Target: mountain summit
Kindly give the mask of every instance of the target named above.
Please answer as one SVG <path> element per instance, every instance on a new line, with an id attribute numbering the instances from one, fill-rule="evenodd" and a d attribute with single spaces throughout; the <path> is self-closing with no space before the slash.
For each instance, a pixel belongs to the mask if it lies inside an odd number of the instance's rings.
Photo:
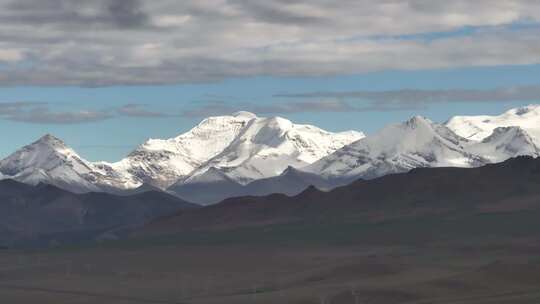
<path id="1" fill-rule="evenodd" d="M 103 174 L 108 174 L 111 180 L 120 179 L 125 187 L 135 187 L 147 183 L 164 189 L 172 185 L 207 179 L 203 176 L 212 168 L 222 171 L 219 175 L 223 174 L 240 183 L 245 183 L 256 179 L 278 175 L 288 166 L 300 167 L 311 163 L 365 136 L 360 132 L 353 131 L 338 133 L 331 133 L 310 125 L 299 125 L 281 117 L 263 118 L 249 112 L 240 111 L 231 115 L 211 117 L 204 120 L 191 130 L 174 138 L 168 139 L 150 139 L 118 163 L 102 163 L 96 164 Z M 210 174 L 215 177 L 215 172 Z"/>
<path id="2" fill-rule="evenodd" d="M 253 117 L 249 115 L 236 115 L 234 116 L 223 116 L 207 118 L 189 131 L 176 137 L 168 139 L 151 139 L 144 143 L 122 160 L 113 164 L 102 163 L 103 168 L 110 168 L 109 171 L 117 172 L 132 185 L 140 185 L 147 183 L 163 188 L 170 186 L 179 179 L 186 178 L 190 173 L 221 152 L 237 137 Z"/>
<path id="3" fill-rule="evenodd" d="M 1 161 L 0 162 L 0 173 L 6 178 L 11 178 L 24 183 L 35 185 L 42 183 L 48 183 L 77 192 L 98 191 L 99 187 L 92 183 L 90 177 L 94 170 L 93 165 L 79 156 L 74 150 L 70 148 L 61 140 L 49 134 L 47 134 L 33 143 L 22 148 Z"/>
<path id="4" fill-rule="evenodd" d="M 483 115 L 477 116 L 456 116 L 448 120 L 445 125 L 459 135 L 468 139 L 480 141 L 491 135 L 496 128 L 503 127 L 519 127 L 527 132 L 531 137 L 536 145 L 540 147 L 540 105 L 530 105 L 528 106 L 511 109 L 500 115 L 494 116 Z"/>
<path id="5" fill-rule="evenodd" d="M 255 180 L 279 175 L 289 166 L 300 168 L 312 163 L 344 146 L 364 137 L 363 133 L 351 131 L 340 133 L 332 133 L 310 125 L 303 125 L 295 124 L 288 120 L 280 117 L 264 118 L 255 117 L 250 119 L 234 140 L 222 151 L 190 174 L 190 178 L 181 182 L 188 183 L 195 179 L 201 180 L 201 175 L 205 174 L 211 168 L 216 168 L 223 171 L 230 178 L 241 184 L 245 184 Z"/>
<path id="6" fill-rule="evenodd" d="M 413 168 L 424 167 L 456 166 L 461 167 L 474 166 L 487 163 L 482 157 L 469 153 L 465 148 L 469 141 L 457 135 L 446 127 L 435 123 L 421 116 L 416 116 L 400 124 L 391 125 L 374 134 L 345 147 L 305 168 L 306 171 L 313 173 L 317 172 L 328 178 L 348 176 L 355 176 L 365 178 L 372 178 L 387 174 L 407 171 Z"/>

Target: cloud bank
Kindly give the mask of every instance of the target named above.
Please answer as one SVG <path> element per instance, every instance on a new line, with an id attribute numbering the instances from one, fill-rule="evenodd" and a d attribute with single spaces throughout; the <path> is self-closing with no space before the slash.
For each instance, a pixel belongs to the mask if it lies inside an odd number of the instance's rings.
<path id="1" fill-rule="evenodd" d="M 229 78 L 259 76 L 311 76 L 344 74 L 399 69 L 403 70 L 540 63 L 540 2 L 533 0 L 459 0 L 453 1 L 431 0 L 344 0 L 339 2 L 322 0 L 195 0 L 175 1 L 105 0 L 83 1 L 59 0 L 0 0 L 0 85 L 62 85 L 95 86 L 184 83 L 217 81 Z"/>

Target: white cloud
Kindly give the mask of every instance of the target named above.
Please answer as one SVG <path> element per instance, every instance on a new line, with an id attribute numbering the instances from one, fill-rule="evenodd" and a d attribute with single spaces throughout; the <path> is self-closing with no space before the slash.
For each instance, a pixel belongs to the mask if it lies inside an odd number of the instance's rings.
<path id="1" fill-rule="evenodd" d="M 0 102 L 0 119 L 5 120 L 23 122 L 37 124 L 77 124 L 94 122 L 106 120 L 122 116 L 126 117 L 147 118 L 163 118 L 177 116 L 181 115 L 149 110 L 146 105 L 140 104 L 126 104 L 120 107 L 101 110 L 93 110 L 83 109 L 68 111 L 59 111 L 51 108 L 50 103 L 38 102 Z"/>
<path id="2" fill-rule="evenodd" d="M 391 69 L 419 69 L 490 65 L 540 63 L 540 28 L 510 29 L 506 26 L 515 23 L 540 23 L 540 2 L 531 0 L 426 1 L 422 0 L 353 0 L 334 1 L 314 0 L 197 0 L 175 1 L 101 0 L 82 2 L 63 0 L 0 0 L 0 62 L 12 63 L 27 60 L 32 64 L 14 67 L 0 77 L 0 84 L 67 85 L 159 84 L 218 80 L 230 77 L 246 77 L 262 75 L 324 75 L 367 72 Z M 467 34 L 442 35 L 433 39 L 423 39 L 422 35 L 430 32 L 459 30 L 465 27 L 482 27 Z M 417 35 L 405 38 L 401 35 Z"/>
<path id="3" fill-rule="evenodd" d="M 502 87 L 482 90 L 464 89 L 431 90 L 409 89 L 382 91 L 365 91 L 323 92 L 325 91 L 290 94 L 278 94 L 273 97 L 288 98 L 294 100 L 299 99 L 304 100 L 311 100 L 315 102 L 322 100 L 334 100 L 338 102 L 349 102 L 351 110 L 364 111 L 387 111 L 408 109 L 409 110 L 423 108 L 436 104 L 447 103 L 486 102 L 488 103 L 499 102 L 503 103 L 516 101 L 538 103 L 540 94 L 540 85 Z"/>
<path id="4" fill-rule="evenodd" d="M 191 18 L 191 16 L 189 15 L 162 15 L 160 16 L 154 17 L 153 20 L 156 25 L 160 27 L 176 27 L 181 26 L 188 22 Z"/>
<path id="5" fill-rule="evenodd" d="M 22 51 L 15 49 L 0 49 L 0 62 L 14 63 L 23 60 L 24 56 Z"/>
<path id="6" fill-rule="evenodd" d="M 14 121 L 38 124 L 74 124 L 94 122 L 108 119 L 113 116 L 105 111 L 82 110 L 67 112 L 66 111 L 60 112 L 51 110 L 47 103 L 23 102 L 0 102 L 0 119 Z"/>

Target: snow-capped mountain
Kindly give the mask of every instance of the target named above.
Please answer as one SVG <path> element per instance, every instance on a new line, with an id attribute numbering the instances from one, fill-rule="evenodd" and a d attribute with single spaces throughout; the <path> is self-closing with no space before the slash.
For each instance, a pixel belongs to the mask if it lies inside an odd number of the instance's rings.
<path id="1" fill-rule="evenodd" d="M 156 187 L 187 196 L 195 202 L 210 203 L 234 195 L 266 194 L 277 189 L 287 193 L 294 193 L 313 183 L 328 189 L 351 181 L 357 178 L 371 178 L 421 167 L 473 167 L 501 161 L 520 155 L 539 156 L 540 127 L 536 127 L 540 114 L 540 105 L 511 110 L 500 116 L 454 117 L 442 126 L 418 115 L 403 123 L 391 125 L 368 137 L 359 132 L 330 133 L 314 126 L 297 124 L 280 117 L 265 118 L 246 112 L 207 118 L 188 132 L 171 139 L 150 139 L 117 163 L 89 162 L 52 135 L 47 135 L 17 151 L 0 162 L 0 179 L 12 179 L 29 184 L 48 183 L 73 192 L 91 192 L 95 191 L 119 193 L 140 192 Z"/>
<path id="2" fill-rule="evenodd" d="M 481 141 L 471 140 L 460 136 L 444 125 L 438 124 L 420 116 L 416 116 L 401 124 L 391 125 L 374 134 L 345 147 L 326 157 L 302 169 L 307 172 L 320 174 L 327 179 L 346 178 L 372 178 L 394 173 L 404 172 L 414 168 L 425 167 L 475 167 L 490 163 L 501 162 L 509 158 L 524 155 L 528 155 L 536 157 L 540 155 L 540 150 L 526 131 L 518 127 L 503 127 L 495 128 L 490 134 Z"/>
<path id="3" fill-rule="evenodd" d="M 232 115 L 207 118 L 191 130 L 177 137 L 165 140 L 151 139 L 139 147 L 126 158 L 114 164 L 100 163 L 95 165 L 104 173 L 115 174 L 127 184 L 132 187 L 148 183 L 164 189 L 177 182 L 205 180 L 209 182 L 217 176 L 208 170 L 213 167 L 237 181 L 242 182 L 280 174 L 288 165 L 299 167 L 313 162 L 362 137 L 362 133 L 353 131 L 334 134 L 309 125 L 296 125 L 284 118 L 260 118 L 250 112 L 239 112 Z"/>
<path id="4" fill-rule="evenodd" d="M 185 178 L 193 171 L 224 150 L 242 131 L 254 115 L 244 112 L 240 112 L 229 116 L 210 117 L 204 120 L 198 125 L 189 131 L 177 137 L 169 139 L 150 139 L 131 153 L 125 159 L 111 164 L 102 162 L 96 165 L 109 172 L 118 174 L 121 179 L 126 180 L 126 187 L 131 188 L 147 183 L 162 188 L 166 188 L 180 179 Z"/>
<path id="5" fill-rule="evenodd" d="M 313 162 L 364 136 L 361 132 L 332 133 L 309 125 L 298 125 L 282 118 L 261 118 L 249 112 L 239 112 L 232 115 L 207 118 L 191 130 L 177 137 L 169 139 L 150 139 L 122 160 L 116 163 L 98 162 L 93 163 L 85 160 L 63 142 L 49 134 L 16 152 L 0 162 L 0 178 L 8 178 L 34 185 L 41 183 L 52 184 L 71 191 L 78 192 L 104 191 L 118 193 L 141 187 L 150 185 L 164 189 L 180 181 L 184 181 L 207 183 L 216 180 L 230 179 L 241 184 L 245 182 L 278 175 L 289 166 L 300 167 Z"/>
<path id="6" fill-rule="evenodd" d="M 492 134 L 481 141 L 467 146 L 467 150 L 472 153 L 483 156 L 493 163 L 505 161 L 509 158 L 526 155 L 536 157 L 540 155 L 540 149 L 535 144 L 533 140 L 528 133 L 519 127 L 499 127 L 493 130 Z"/>
<path id="7" fill-rule="evenodd" d="M 357 177 L 370 178 L 381 176 L 387 174 L 407 171 L 413 168 L 424 167 L 435 167 L 450 166 L 465 167 L 481 165 L 490 162 L 484 157 L 472 154 L 466 150 L 465 146 L 470 145 L 471 142 L 457 135 L 447 128 L 417 115 L 404 123 L 391 125 L 374 134 L 345 147 L 305 168 L 307 172 L 317 173 L 327 178 Z"/>
<path id="8" fill-rule="evenodd" d="M 214 203 L 231 196 L 266 193 L 263 188 L 267 185 L 276 185 L 272 182 L 262 183 L 263 186 L 247 187 L 253 182 L 279 176 L 288 168 L 301 168 L 355 141 L 364 137 L 363 133 L 351 131 L 338 133 L 331 133 L 310 125 L 300 125 L 279 117 L 267 118 L 257 117 L 253 114 L 244 112 L 240 115 L 251 118 L 238 135 L 225 149 L 189 174 L 185 179 L 181 179 L 167 190 L 196 203 L 205 204 Z"/>
<path id="9" fill-rule="evenodd" d="M 352 131 L 337 133 L 332 133 L 310 125 L 295 124 L 290 121 L 280 117 L 264 118 L 257 117 L 252 113 L 242 115 L 251 118 L 234 140 L 221 152 L 193 171 L 187 179 L 179 181 L 183 183 L 210 182 L 216 179 L 215 169 L 240 184 L 246 184 L 252 181 L 279 175 L 289 166 L 297 168 L 303 167 L 316 161 L 321 158 L 330 154 L 346 145 L 364 137 L 364 133 Z"/>
<path id="10" fill-rule="evenodd" d="M 491 135 L 496 128 L 517 126 L 526 131 L 531 137 L 536 145 L 540 147 L 540 105 L 531 105 L 523 107 L 509 110 L 502 114 L 497 116 L 479 115 L 481 116 L 456 116 L 450 119 L 445 125 L 459 135 L 468 139 L 480 141 Z"/>
<path id="11" fill-rule="evenodd" d="M 0 162 L 0 171 L 4 178 L 8 178 L 32 185 L 36 185 L 40 183 L 46 183 L 55 185 L 62 188 L 67 188 L 74 192 L 100 191 L 99 187 L 94 183 L 95 179 L 93 165 L 79 156 L 74 150 L 66 146 L 63 141 L 51 135 L 46 135 L 35 142 L 22 148 L 1 161 Z"/>
<path id="12" fill-rule="evenodd" d="M 77 154 L 73 149 L 69 147 L 61 140 L 49 134 L 47 134 L 31 144 L 26 146 L 15 152 L 6 158 L 0 161 L 0 179 L 12 179 L 26 184 L 35 185 L 41 183 L 54 185 L 58 187 L 75 193 L 96 192 L 118 192 L 131 187 L 121 175 L 114 171 L 107 171 L 98 164 L 93 163 L 86 160 Z"/>

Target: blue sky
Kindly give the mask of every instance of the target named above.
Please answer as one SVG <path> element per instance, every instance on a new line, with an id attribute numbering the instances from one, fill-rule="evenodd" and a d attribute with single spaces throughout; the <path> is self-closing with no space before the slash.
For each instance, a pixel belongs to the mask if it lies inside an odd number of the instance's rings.
<path id="1" fill-rule="evenodd" d="M 299 123 L 309 123 L 333 131 L 353 129 L 371 133 L 389 123 L 401 121 L 418 114 L 441 122 L 453 115 L 498 114 L 510 108 L 537 102 L 536 95 L 540 93 L 540 3 L 528 0 L 480 1 L 360 1 L 345 0 L 339 5 L 320 0 L 286 2 L 279 0 L 256 1 L 230 0 L 179 1 L 98 0 L 84 3 L 64 0 L 0 0 L 0 128 L 3 138 L 0 153 L 3 157 L 49 132 L 62 139 L 89 160 L 118 160 L 149 138 L 169 138 L 186 131 L 206 116 L 226 114 L 239 110 L 251 110 L 262 116 L 282 116 Z"/>
<path id="2" fill-rule="evenodd" d="M 70 87 L 13 87 L 0 89 L 0 99 L 6 101 L 48 102 L 54 110 L 79 109 L 101 110 L 133 103 L 145 105 L 155 111 L 177 113 L 200 106 L 210 100 L 220 100 L 232 105 L 245 102 L 261 104 L 287 103 L 288 99 L 274 96 L 283 93 L 301 93 L 317 91 L 339 92 L 364 90 L 379 91 L 406 89 L 491 89 L 501 87 L 535 85 L 540 77 L 540 66 L 536 65 L 480 68 L 468 68 L 420 71 L 382 72 L 348 76 L 295 78 L 260 77 L 247 79 L 236 79 L 208 84 L 162 86 L 127 86 L 92 88 Z M 169 117 L 119 117 L 96 122 L 73 124 L 40 124 L 0 120 L 0 129 L 8 131 L 4 135 L 4 144 L 0 149 L 0 154 L 5 155 L 47 133 L 51 133 L 63 139 L 85 157 L 92 160 L 118 160 L 148 138 L 169 138 L 186 131 L 200 121 L 202 117 L 173 116 Z M 504 102 L 453 102 L 431 105 L 426 109 L 384 111 L 293 113 L 276 113 L 297 122 L 313 124 L 332 131 L 341 131 L 351 129 L 364 131 L 369 134 L 389 123 L 405 120 L 411 116 L 419 114 L 441 123 L 453 115 L 476 114 L 498 114 L 509 108 L 528 104 L 532 102 L 515 100 Z M 365 104 L 365 102 L 352 100 L 352 103 Z"/>

